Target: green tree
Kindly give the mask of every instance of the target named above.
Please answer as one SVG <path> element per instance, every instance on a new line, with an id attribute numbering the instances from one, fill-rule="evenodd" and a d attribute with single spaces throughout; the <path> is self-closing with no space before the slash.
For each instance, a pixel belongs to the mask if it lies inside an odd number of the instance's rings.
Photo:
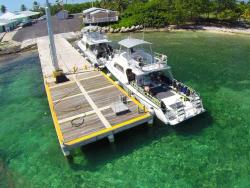
<path id="1" fill-rule="evenodd" d="M 1 13 L 5 13 L 6 11 L 7 10 L 5 5 L 1 5 L 1 9 L 0 7 L 1 11 Z"/>
<path id="2" fill-rule="evenodd" d="M 38 11 L 39 9 L 39 5 L 37 1 L 34 1 L 33 4 L 33 9 L 34 11 Z"/>
<path id="3" fill-rule="evenodd" d="M 33 4 L 33 6 L 38 6 L 38 2 L 36 1 L 34 1 Z"/>
<path id="4" fill-rule="evenodd" d="M 244 10 L 244 11 L 242 15 L 243 18 L 246 19 L 250 19 L 250 8 L 248 5 Z"/>
<path id="5" fill-rule="evenodd" d="M 23 4 L 22 3 L 20 10 L 22 11 L 26 11 L 27 9 L 25 5 Z"/>
<path id="6" fill-rule="evenodd" d="M 97 0 L 93 2 L 93 6 L 98 7 L 110 9 L 119 11 L 119 22 L 113 25 L 113 27 L 120 27 L 124 26 L 126 27 L 139 24 L 148 27 L 162 27 L 168 24 L 184 24 L 189 23 L 208 22 L 220 23 L 233 22 L 237 21 L 241 18 L 248 18 L 250 10 L 250 3 L 240 2 L 236 0 Z M 64 9 L 69 11 L 69 13 L 79 13 L 86 9 L 92 7 L 92 2 L 85 2 L 87 3 L 73 4 L 65 4 Z M 51 6 L 51 11 L 53 15 L 61 9 L 60 0 L 57 0 L 55 5 Z"/>
<path id="7" fill-rule="evenodd" d="M 59 0 L 55 0 L 55 4 L 58 5 L 60 5 L 60 1 Z"/>
<path id="8" fill-rule="evenodd" d="M 200 9 L 201 13 L 206 14 L 206 16 L 209 20 L 210 16 L 210 13 L 213 11 L 212 6 L 211 0 L 201 0 L 201 2 L 200 7 L 201 5 Z"/>

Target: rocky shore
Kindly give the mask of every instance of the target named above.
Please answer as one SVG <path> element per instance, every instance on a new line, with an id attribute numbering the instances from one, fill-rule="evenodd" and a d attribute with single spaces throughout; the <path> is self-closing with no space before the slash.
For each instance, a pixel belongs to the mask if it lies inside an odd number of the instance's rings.
<path id="1" fill-rule="evenodd" d="M 125 27 L 117 28 L 115 29 L 111 27 L 100 27 L 99 30 L 108 33 L 120 33 L 135 32 L 139 31 L 148 32 L 162 32 L 181 31 L 190 31 L 188 30 L 196 31 L 200 31 L 219 32 L 226 33 L 245 34 L 250 34 L 250 28 L 245 28 L 237 27 L 233 28 L 223 27 L 210 26 L 194 25 L 179 26 L 177 25 L 170 25 L 163 28 L 145 28 L 141 25 L 136 25 L 138 26 Z"/>
<path id="2" fill-rule="evenodd" d="M 36 39 L 28 39 L 21 42 L 19 42 L 12 40 L 0 42 L 0 56 L 3 55 L 15 53 L 21 52 L 29 50 L 32 50 L 37 48 Z M 57 35 L 62 35 L 65 39 L 69 41 L 73 41 L 81 38 L 82 36 L 81 32 L 68 32 L 70 33 L 66 33 L 56 34 Z"/>
<path id="3" fill-rule="evenodd" d="M 136 25 L 138 26 L 124 27 L 119 28 L 105 27 L 100 27 L 99 30 L 107 33 L 121 33 L 134 32 L 143 30 L 144 27 L 141 25 Z"/>

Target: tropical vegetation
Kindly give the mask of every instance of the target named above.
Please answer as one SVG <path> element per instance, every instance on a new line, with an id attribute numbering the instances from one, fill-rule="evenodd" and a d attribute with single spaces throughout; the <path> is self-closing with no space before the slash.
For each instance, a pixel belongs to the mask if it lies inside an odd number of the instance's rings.
<path id="1" fill-rule="evenodd" d="M 20 8 L 21 11 L 26 11 L 27 9 L 25 5 L 23 3 Z"/>
<path id="2" fill-rule="evenodd" d="M 178 24 L 176 25 L 191 23 L 203 23 L 226 24 L 230 25 L 237 24 L 241 23 L 250 19 L 250 2 L 233 0 L 119 0 L 111 1 L 107 0 L 97 1 L 95 5 L 116 10 L 120 12 L 120 20 L 117 26 L 128 26 L 141 24 L 147 27 L 161 27 L 172 24 Z"/>
<path id="3" fill-rule="evenodd" d="M 105 8 L 119 11 L 120 15 L 119 14 L 120 21 L 113 26 L 116 27 L 138 25 L 143 25 L 146 27 L 163 27 L 172 24 L 176 25 L 191 24 L 195 24 L 199 23 L 208 24 L 235 25 L 239 25 L 239 23 L 246 23 L 250 18 L 250 1 L 226 0 L 97 0 L 94 2 L 89 2 L 77 4 L 68 4 L 59 0 L 55 0 L 55 4 L 51 5 L 51 11 L 52 15 L 63 9 L 68 10 L 70 14 L 76 13 L 80 13 L 84 10 L 93 6 Z M 33 10 L 44 13 L 44 8 L 39 6 L 36 0 L 33 3 Z M 6 8 L 3 4 L 1 7 L 1 12 L 5 12 Z M 22 4 L 22 9 L 26 8 Z"/>
<path id="4" fill-rule="evenodd" d="M 189 23 L 193 24 L 200 23 L 208 23 L 227 25 L 237 25 L 240 23 L 250 20 L 250 2 L 233 0 L 101 0 L 93 2 L 93 5 L 99 7 L 120 11 L 120 19 L 118 23 L 113 26 L 116 27 L 138 25 L 143 25 L 146 27 L 163 27 L 167 25 L 174 24 L 180 25 Z M 85 9 L 90 8 L 92 5 L 91 1 L 86 3 L 76 4 L 67 4 L 62 7 L 67 10 L 71 13 L 78 13 Z M 61 4 L 52 5 L 52 14 L 54 14 L 62 8 Z"/>
<path id="5" fill-rule="evenodd" d="M 0 9 L 1 13 L 5 13 L 7 9 L 6 10 L 6 6 L 2 5 L 1 4 Z"/>

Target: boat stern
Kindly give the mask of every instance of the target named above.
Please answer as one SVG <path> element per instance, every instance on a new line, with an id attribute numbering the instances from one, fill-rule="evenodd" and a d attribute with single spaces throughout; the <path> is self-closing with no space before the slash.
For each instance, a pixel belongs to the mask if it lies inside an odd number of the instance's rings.
<path id="1" fill-rule="evenodd" d="M 196 94 L 188 98 L 183 96 L 178 93 L 174 93 L 176 94 L 172 96 L 161 100 L 164 105 L 165 111 L 165 121 L 169 121 L 167 122 L 172 126 L 176 125 L 180 123 L 196 116 L 204 112 L 205 112 L 205 110 L 203 106 L 201 98 Z"/>

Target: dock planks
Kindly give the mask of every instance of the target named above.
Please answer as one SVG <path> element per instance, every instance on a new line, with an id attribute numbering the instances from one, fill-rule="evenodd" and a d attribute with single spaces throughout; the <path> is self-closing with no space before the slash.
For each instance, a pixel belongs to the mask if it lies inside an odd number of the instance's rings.
<path id="1" fill-rule="evenodd" d="M 129 128 L 151 120 L 151 116 L 148 111 L 141 112 L 138 108 L 145 108 L 134 99 L 129 97 L 125 91 L 103 73 L 99 71 L 94 70 L 92 66 L 72 47 L 70 43 L 60 36 L 56 36 L 55 41 L 59 66 L 63 69 L 70 81 L 63 83 L 55 84 L 55 80 L 53 77 L 53 67 L 50 60 L 48 37 L 43 37 L 38 39 L 37 42 L 43 76 L 52 115 L 60 144 L 65 155 L 65 148 L 66 150 L 86 144 Z M 110 106 L 115 102 L 118 102 L 122 96 L 126 96 L 129 98 L 127 106 L 128 104 L 129 112 L 117 116 L 112 110 Z"/>

